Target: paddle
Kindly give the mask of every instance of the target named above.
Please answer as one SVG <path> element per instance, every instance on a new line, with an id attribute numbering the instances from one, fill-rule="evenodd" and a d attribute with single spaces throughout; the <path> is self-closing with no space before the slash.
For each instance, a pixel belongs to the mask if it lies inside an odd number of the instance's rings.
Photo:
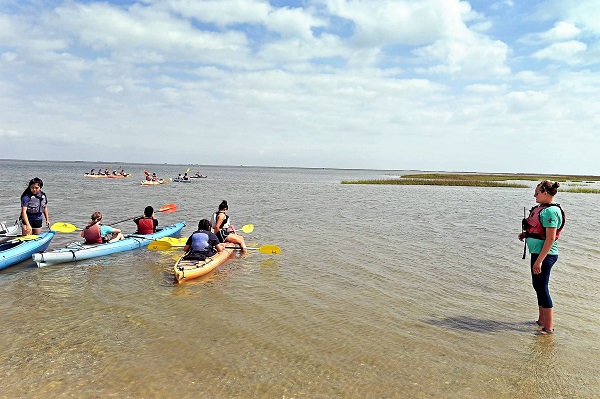
<path id="1" fill-rule="evenodd" d="M 81 229 L 72 224 L 63 222 L 55 222 L 50 228 L 50 230 L 52 230 L 63 233 L 70 233 Z"/>
<path id="2" fill-rule="evenodd" d="M 245 249 L 250 250 L 257 250 L 265 254 L 280 254 L 281 250 L 278 246 L 270 244 L 266 244 L 259 247 L 258 248 L 252 247 L 248 247 Z M 234 247 L 228 246 L 224 248 L 241 250 L 242 249 L 238 247 Z"/>
<path id="3" fill-rule="evenodd" d="M 177 211 L 177 205 L 173 203 L 165 205 L 155 212 L 169 213 Z M 110 224 L 110 225 L 114 225 L 128 221 L 134 219 L 134 217 L 129 217 L 129 218 L 118 221 Z"/>
<path id="4" fill-rule="evenodd" d="M 24 236 L 16 237 L 15 240 L 22 241 L 27 241 L 36 239 L 40 236 L 36 235 L 28 235 Z"/>
<path id="5" fill-rule="evenodd" d="M 270 244 L 265 244 L 258 248 L 251 247 L 247 247 L 248 250 L 257 250 L 262 253 L 269 254 L 277 254 L 281 253 L 281 249 L 278 246 Z M 150 250 L 166 250 L 170 249 L 174 247 L 171 243 L 166 241 L 157 240 L 148 244 L 147 248 Z M 242 248 L 229 246 L 225 248 L 239 250 Z"/>
<path id="6" fill-rule="evenodd" d="M 244 225 L 241 229 L 242 232 L 247 233 L 247 234 L 252 232 L 254 229 L 254 225 L 252 224 L 246 224 L 248 225 Z"/>

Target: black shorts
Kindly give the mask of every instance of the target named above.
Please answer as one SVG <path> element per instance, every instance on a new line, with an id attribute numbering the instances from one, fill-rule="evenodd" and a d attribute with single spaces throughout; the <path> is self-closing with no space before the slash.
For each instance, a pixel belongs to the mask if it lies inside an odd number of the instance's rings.
<path id="1" fill-rule="evenodd" d="M 43 223 L 42 219 L 35 220 L 29 219 L 29 221 L 31 228 L 42 228 Z"/>

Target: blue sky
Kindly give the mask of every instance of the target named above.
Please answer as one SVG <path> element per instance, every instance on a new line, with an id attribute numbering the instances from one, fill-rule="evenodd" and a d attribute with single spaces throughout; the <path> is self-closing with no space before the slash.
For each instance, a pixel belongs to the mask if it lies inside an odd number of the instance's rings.
<path id="1" fill-rule="evenodd" d="M 0 158 L 316 167 L 542 173 L 600 174 L 600 135 L 596 134 L 600 120 L 600 1 L 469 1 L 447 0 L 362 1 L 354 0 L 284 1 L 232 0 L 50 1 L 0 0 Z"/>

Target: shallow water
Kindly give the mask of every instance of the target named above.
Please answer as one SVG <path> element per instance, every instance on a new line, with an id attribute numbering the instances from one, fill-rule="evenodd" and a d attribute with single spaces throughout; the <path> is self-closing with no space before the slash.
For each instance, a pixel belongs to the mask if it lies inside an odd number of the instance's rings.
<path id="1" fill-rule="evenodd" d="M 31 176 L 43 178 L 52 222 L 66 221 L 83 227 L 94 210 L 102 210 L 106 223 L 138 215 L 148 203 L 157 208 L 172 201 L 179 206 L 179 212 L 158 215 L 161 225 L 186 219 L 185 235 L 191 234 L 199 218 L 208 217 L 223 198 L 228 200 L 234 225 L 255 224 L 255 231 L 246 237 L 249 243 L 279 245 L 283 252 L 275 257 L 253 252 L 239 256 L 204 278 L 174 286 L 171 270 L 177 252 L 138 250 L 79 263 L 36 268 L 30 261 L 0 271 L 0 397 L 73 397 L 338 398 L 591 398 L 600 397 L 600 378 L 596 368 L 600 359 L 598 241 L 597 195 L 561 193 L 556 197 L 567 210 L 568 223 L 560 243 L 560 256 L 550 281 L 555 307 L 555 336 L 539 337 L 524 322 L 536 318 L 535 296 L 529 282 L 529 260 L 521 260 L 522 245 L 517 239 L 524 207 L 533 206 L 533 181 L 530 189 L 400 186 L 340 185 L 340 181 L 398 176 L 399 171 L 218 167 L 199 168 L 208 177 L 186 184 L 140 187 L 143 168 L 166 178 L 184 172 L 187 166 L 112 164 L 135 174 L 133 179 L 85 179 L 82 174 L 98 164 L 12 161 L 0 161 L 0 221 L 13 221 L 18 215 L 18 198 Z M 76 233 L 56 235 L 50 249 L 77 239 Z M 127 232 L 133 231 L 133 222 L 117 225 Z"/>

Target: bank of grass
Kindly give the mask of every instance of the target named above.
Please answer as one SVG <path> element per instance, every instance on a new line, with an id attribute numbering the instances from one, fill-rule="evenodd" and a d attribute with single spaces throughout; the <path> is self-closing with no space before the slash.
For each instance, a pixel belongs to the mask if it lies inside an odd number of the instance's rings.
<path id="1" fill-rule="evenodd" d="M 574 193 L 587 193 L 600 194 L 600 189 L 591 188 L 579 187 L 571 187 L 573 188 L 569 188 L 562 190 L 561 188 L 560 191 L 562 191 Z"/>
<path id="2" fill-rule="evenodd" d="M 342 181 L 342 184 L 371 184 L 394 185 L 427 185 L 450 186 L 465 186 L 488 187 L 500 187 L 523 188 L 529 187 L 528 185 L 515 183 L 510 183 L 494 181 L 464 180 L 418 179 L 391 179 L 369 180 L 347 181 Z"/>
<path id="3" fill-rule="evenodd" d="M 341 184 L 371 184 L 394 185 L 423 185 L 456 186 L 497 187 L 526 188 L 530 187 L 530 184 L 517 183 L 513 181 L 538 181 L 547 180 L 563 182 L 576 182 L 591 183 L 600 181 L 600 176 L 566 175 L 543 175 L 521 174 L 488 174 L 466 173 L 420 173 L 418 174 L 406 174 L 397 179 L 382 179 L 372 180 L 342 181 Z M 560 191 L 587 193 L 600 193 L 600 190 L 590 188 L 578 187 L 572 187 Z"/>
<path id="4" fill-rule="evenodd" d="M 401 178 L 423 179 L 446 180 L 465 180 L 488 181 L 524 180 L 527 181 L 538 181 L 547 180 L 563 182 L 591 182 L 600 181 L 600 176 L 568 175 L 543 175 L 521 174 L 486 174 L 466 173 L 456 174 L 450 173 L 446 174 L 442 173 L 421 173 L 419 174 L 412 174 L 402 175 Z"/>

